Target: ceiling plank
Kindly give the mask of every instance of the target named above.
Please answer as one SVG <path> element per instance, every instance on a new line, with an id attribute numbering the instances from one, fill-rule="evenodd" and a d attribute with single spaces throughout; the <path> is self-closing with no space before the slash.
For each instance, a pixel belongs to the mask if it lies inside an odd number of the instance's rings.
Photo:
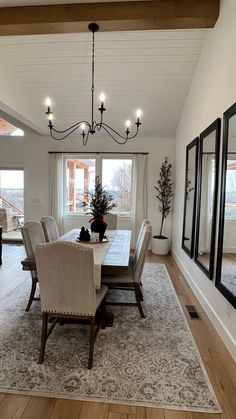
<path id="1" fill-rule="evenodd" d="M 210 28 L 214 26 L 219 15 L 219 4 L 220 0 L 200 0 L 196 1 L 182 0 L 157 0 L 153 1 L 134 1 L 107 3 L 88 3 L 40 6 L 4 7 L 0 9 L 0 35 L 20 35 L 70 33 L 85 32 L 89 22 L 94 21 L 98 23 L 101 31 L 118 31 L 141 30 L 172 29 Z"/>

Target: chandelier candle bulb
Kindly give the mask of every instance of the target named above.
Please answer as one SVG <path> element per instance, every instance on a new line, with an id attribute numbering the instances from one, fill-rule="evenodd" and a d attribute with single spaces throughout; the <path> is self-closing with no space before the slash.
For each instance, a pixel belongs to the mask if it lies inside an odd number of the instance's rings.
<path id="1" fill-rule="evenodd" d="M 99 110 L 101 115 L 100 122 L 96 122 L 94 115 L 94 102 L 95 80 L 95 33 L 99 31 L 99 27 L 97 23 L 93 22 L 88 25 L 89 32 L 92 32 L 92 72 L 91 95 L 91 121 L 83 120 L 74 124 L 67 128 L 63 130 L 59 130 L 55 128 L 52 123 L 53 115 L 50 108 L 51 104 L 51 101 L 49 97 L 46 98 L 45 103 L 47 107 L 46 115 L 48 116 L 49 123 L 48 125 L 51 137 L 56 140 L 62 140 L 68 137 L 74 132 L 80 128 L 82 132 L 80 133 L 83 138 L 83 145 L 86 145 L 90 134 L 93 135 L 99 131 L 104 130 L 116 143 L 121 145 L 126 144 L 129 139 L 133 139 L 137 136 L 139 131 L 139 127 L 141 124 L 139 119 L 141 115 L 140 109 L 136 112 L 137 118 L 137 122 L 135 122 L 136 128 L 131 134 L 130 131 L 131 122 L 127 120 L 126 125 L 125 135 L 118 132 L 112 126 L 107 124 L 103 122 L 103 112 L 107 109 L 104 107 L 105 95 L 102 91 L 99 97 L 101 104 Z"/>
<path id="2" fill-rule="evenodd" d="M 105 95 L 103 92 L 101 93 L 99 99 L 100 97 L 101 104 L 103 104 L 105 100 Z"/>
<path id="3" fill-rule="evenodd" d="M 130 131 L 129 129 L 131 125 L 131 121 L 129 120 L 126 121 L 126 126 L 127 128 L 125 132 L 126 132 L 127 137 L 128 139 L 128 133 L 129 135 Z"/>
<path id="4" fill-rule="evenodd" d="M 51 104 L 51 100 L 48 96 L 45 101 L 46 106 L 50 108 Z"/>

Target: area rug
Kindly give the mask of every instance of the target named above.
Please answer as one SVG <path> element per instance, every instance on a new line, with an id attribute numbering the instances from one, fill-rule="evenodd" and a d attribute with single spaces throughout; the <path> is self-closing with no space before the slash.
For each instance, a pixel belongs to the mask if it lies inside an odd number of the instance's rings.
<path id="1" fill-rule="evenodd" d="M 222 268 L 222 272 L 221 279 L 222 284 L 229 289 L 232 293 L 232 294 L 236 296 L 236 271 L 235 267 L 230 267 L 226 265 L 225 267 L 223 264 Z"/>
<path id="2" fill-rule="evenodd" d="M 137 405 L 173 409 L 179 409 L 206 412 L 220 412 L 219 407 L 199 354 L 168 274 L 164 264 L 145 264 L 142 278 L 144 297 L 143 306 L 146 318 L 141 320 L 137 307 L 111 307 L 115 317 L 114 327 L 99 331 L 95 346 L 93 370 L 87 370 L 88 348 L 88 327 L 84 325 L 57 325 L 47 342 L 45 361 L 43 365 L 37 365 L 40 340 L 41 324 L 40 306 L 36 301 L 29 313 L 24 311 L 29 291 L 30 282 L 23 283 L 0 301 L 0 391 L 37 395 Z M 124 295 L 125 291 L 119 291 Z"/>

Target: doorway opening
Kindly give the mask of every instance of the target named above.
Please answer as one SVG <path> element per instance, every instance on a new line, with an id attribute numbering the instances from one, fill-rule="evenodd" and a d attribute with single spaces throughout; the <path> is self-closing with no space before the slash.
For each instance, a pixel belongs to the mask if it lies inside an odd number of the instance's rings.
<path id="1" fill-rule="evenodd" d="M 2 236 L 3 242 L 22 242 L 21 230 L 20 230 L 24 222 L 24 170 L 16 168 L 12 169 L 4 168 L 0 168 L 0 225 L 2 228 Z"/>

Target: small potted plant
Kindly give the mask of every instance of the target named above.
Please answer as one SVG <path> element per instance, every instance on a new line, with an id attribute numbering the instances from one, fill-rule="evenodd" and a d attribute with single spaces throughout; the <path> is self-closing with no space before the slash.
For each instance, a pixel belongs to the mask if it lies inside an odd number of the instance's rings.
<path id="1" fill-rule="evenodd" d="M 86 192 L 85 196 L 86 200 L 83 204 L 84 206 L 88 207 L 93 217 L 89 222 L 91 223 L 91 231 L 94 232 L 99 233 L 99 241 L 102 241 L 104 236 L 107 225 L 103 219 L 104 215 L 108 213 L 112 208 L 116 207 L 116 205 L 113 201 L 113 196 L 103 189 L 100 179 L 98 175 L 95 180 L 95 188 L 94 192 Z"/>
<path id="2" fill-rule="evenodd" d="M 169 250 L 169 242 L 168 237 L 163 235 L 163 230 L 164 222 L 166 218 L 171 211 L 172 207 L 173 190 L 172 173 L 172 165 L 168 162 L 168 158 L 166 156 L 162 164 L 161 164 L 159 176 L 156 186 L 154 188 L 156 191 L 156 197 L 159 202 L 159 209 L 161 213 L 161 223 L 159 235 L 154 235 L 152 239 L 152 252 L 156 254 L 163 255 L 168 254 Z"/>

